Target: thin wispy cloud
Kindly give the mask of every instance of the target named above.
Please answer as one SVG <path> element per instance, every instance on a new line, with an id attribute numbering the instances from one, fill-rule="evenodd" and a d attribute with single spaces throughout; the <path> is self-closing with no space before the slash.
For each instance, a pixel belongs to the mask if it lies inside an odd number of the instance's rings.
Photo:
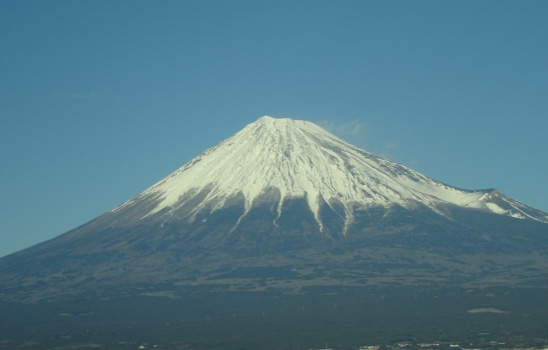
<path id="1" fill-rule="evenodd" d="M 345 122 L 340 122 L 329 120 L 322 120 L 314 122 L 318 125 L 331 133 L 352 144 L 358 147 L 364 149 L 368 149 L 365 141 L 366 135 L 367 124 L 362 121 L 356 120 Z"/>
<path id="2" fill-rule="evenodd" d="M 354 121 L 343 123 L 339 123 L 326 120 L 317 122 L 317 124 L 328 131 L 342 138 L 349 137 L 353 138 L 362 136 L 366 127 L 366 123 L 358 121 Z"/>
<path id="3" fill-rule="evenodd" d="M 367 123 L 355 120 L 348 122 L 340 123 L 329 120 L 316 121 L 316 124 L 339 137 L 351 143 L 383 158 L 403 164 L 412 168 L 418 168 L 420 164 L 418 160 L 414 159 L 406 161 L 398 161 L 398 154 L 399 144 L 395 141 L 388 141 L 381 145 L 367 144 L 366 139 Z"/>
<path id="4" fill-rule="evenodd" d="M 419 160 L 415 159 L 405 160 L 399 160 L 397 155 L 398 151 L 398 143 L 394 142 L 386 142 L 378 155 L 382 157 L 399 163 L 415 170 L 419 168 L 420 164 Z"/>
<path id="5" fill-rule="evenodd" d="M 386 142 L 380 152 L 379 156 L 380 156 L 387 159 L 394 159 L 393 152 L 398 147 L 397 143 L 393 142 Z"/>
<path id="6" fill-rule="evenodd" d="M 414 159 L 409 161 L 405 164 L 405 165 L 415 170 L 419 169 L 420 165 L 420 164 L 419 160 Z"/>

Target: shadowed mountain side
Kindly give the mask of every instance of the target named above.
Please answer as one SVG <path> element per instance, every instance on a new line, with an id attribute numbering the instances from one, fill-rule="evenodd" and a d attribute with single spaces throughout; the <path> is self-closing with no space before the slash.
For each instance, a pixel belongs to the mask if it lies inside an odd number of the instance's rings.
<path id="1" fill-rule="evenodd" d="M 3 259 L 0 268 L 2 297 L 9 300 L 32 301 L 95 293 L 111 295 L 119 284 L 125 287 L 160 283 L 170 285 L 174 288 L 202 283 L 226 290 L 260 290 L 266 287 L 293 290 L 299 284 L 324 285 L 382 286 L 388 283 L 402 285 L 473 285 L 477 287 L 489 285 L 534 285 L 546 278 L 548 267 L 547 247 L 548 226 L 537 221 L 517 219 L 455 207 L 449 209 L 454 217 L 463 217 L 458 221 L 444 217 L 426 208 L 412 212 L 404 208 L 375 208 L 355 212 L 354 222 L 345 236 L 331 233 L 328 227 L 342 225 L 341 216 L 325 204 L 322 211 L 326 229 L 320 231 L 304 199 L 286 199 L 284 214 L 278 217 L 271 201 L 258 201 L 243 218 L 243 206 L 235 200 L 233 205 L 206 216 L 198 213 L 193 221 L 182 219 L 160 224 L 151 218 L 136 226 L 110 225 L 112 213 L 107 213 L 87 224 L 54 239 Z M 239 271 L 260 267 L 263 274 L 250 278 L 239 276 Z M 270 271 L 291 271 L 291 278 L 268 275 Z M 235 278 L 219 277 L 216 272 L 220 269 L 231 272 Z"/>

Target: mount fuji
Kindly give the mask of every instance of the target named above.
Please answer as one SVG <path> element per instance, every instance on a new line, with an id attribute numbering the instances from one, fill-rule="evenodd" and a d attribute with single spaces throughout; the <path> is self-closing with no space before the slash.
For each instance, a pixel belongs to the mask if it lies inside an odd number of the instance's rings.
<path id="1" fill-rule="evenodd" d="M 343 263 L 363 277 L 374 270 L 363 268 L 363 262 L 401 264 L 405 269 L 393 269 L 388 279 L 410 284 L 426 281 L 433 282 L 449 277 L 462 283 L 482 283 L 496 275 L 500 283 L 524 282 L 537 277 L 532 266 L 529 272 L 515 271 L 507 265 L 510 260 L 526 256 L 529 263 L 543 269 L 548 265 L 548 214 L 512 199 L 495 190 L 463 190 L 437 181 L 406 167 L 364 151 L 349 144 L 310 122 L 264 116 L 231 137 L 204 152 L 165 178 L 131 199 L 93 220 L 58 237 L 6 257 L 0 260 L 2 296 L 23 300 L 48 299 L 112 286 L 162 282 L 182 285 L 199 275 L 226 285 L 227 289 L 255 289 L 256 283 L 218 279 L 215 272 L 223 266 L 235 270 L 257 266 L 276 266 L 295 272 L 300 268 L 297 260 L 311 266 L 320 261 Z M 407 271 L 416 265 L 433 267 L 410 279 Z M 388 276 L 378 276 L 366 283 L 385 283 Z M 313 283 L 324 283 L 327 273 Z M 492 253 L 487 264 L 484 253 Z M 308 280 L 306 272 L 301 277 Z"/>
<path id="2" fill-rule="evenodd" d="M 114 321 L 131 311 L 118 305 L 137 300 L 140 306 L 153 304 L 162 310 L 161 318 L 172 312 L 173 322 L 180 322 L 183 314 L 201 326 L 204 314 L 230 318 L 251 299 L 274 314 L 285 310 L 299 320 L 302 303 L 326 312 L 327 318 L 341 316 L 324 302 L 325 296 L 351 294 L 331 302 L 356 311 L 347 321 L 367 319 L 358 306 L 367 299 L 363 291 L 372 291 L 370 308 L 385 305 L 387 309 L 398 306 L 400 312 L 419 300 L 429 305 L 444 301 L 443 308 L 455 300 L 439 296 L 459 292 L 463 300 L 470 300 L 471 310 L 499 310 L 491 305 L 494 295 L 511 295 L 510 290 L 529 295 L 529 300 L 543 300 L 548 282 L 548 214 L 506 196 L 495 189 L 465 190 L 432 179 L 409 168 L 367 152 L 349 144 L 310 122 L 264 116 L 198 156 L 146 190 L 93 220 L 57 237 L 0 259 L 0 302 L 4 305 L 66 305 L 70 300 L 78 310 L 67 314 L 82 315 L 80 301 L 85 300 L 95 306 L 115 300 L 109 307 L 118 309 L 109 314 Z M 342 339 L 358 329 L 343 326 L 332 337 Z M 405 294 L 389 304 L 382 304 L 387 292 Z M 242 329 L 249 329 L 266 316 L 262 315 L 242 323 Z M 528 320 L 542 319 L 547 313 L 536 314 L 533 307 Z M 203 338 L 197 337 L 192 345 L 204 348 Z M 452 291 L 434 296 L 428 293 L 448 288 Z M 432 331 L 428 339 L 437 339 L 440 331 Z M 287 300 L 286 304 L 272 304 L 274 300 Z M 158 300 L 169 300 L 171 304 L 158 304 Z M 297 328 L 288 328 L 286 334 L 293 334 Z M 531 297 L 530 290 L 542 292 Z"/>

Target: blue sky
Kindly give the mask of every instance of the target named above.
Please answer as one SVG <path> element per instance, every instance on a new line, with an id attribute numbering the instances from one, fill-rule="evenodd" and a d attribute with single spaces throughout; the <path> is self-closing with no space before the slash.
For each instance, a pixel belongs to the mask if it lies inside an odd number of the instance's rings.
<path id="1" fill-rule="evenodd" d="M 352 144 L 405 165 L 453 186 L 469 189 L 495 188 L 529 205 L 548 211 L 548 6 L 546 1 L 140 1 L 0 1 L 0 163 L 0 257 L 58 235 L 90 220 L 144 190 L 203 151 L 264 115 L 310 120 L 324 126 Z"/>

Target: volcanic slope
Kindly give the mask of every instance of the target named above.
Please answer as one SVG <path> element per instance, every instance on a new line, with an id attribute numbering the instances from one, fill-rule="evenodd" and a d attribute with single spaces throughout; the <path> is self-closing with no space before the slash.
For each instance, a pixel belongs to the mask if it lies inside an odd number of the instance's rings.
<path id="1" fill-rule="evenodd" d="M 0 259 L 0 297 L 9 300 L 32 301 L 91 293 L 97 294 L 138 293 L 132 286 L 151 286 L 158 295 L 176 295 L 178 289 L 191 286 L 212 286 L 227 290 L 261 290 L 275 288 L 297 292 L 306 285 L 343 285 L 352 286 L 396 284 L 450 284 L 482 287 L 491 283 L 533 285 L 545 280 L 548 269 L 548 214 L 521 203 L 494 190 L 463 190 L 439 182 L 406 167 L 356 148 L 310 122 L 264 116 L 223 142 L 207 150 L 156 184 L 112 210 L 85 224 L 56 238 Z"/>

